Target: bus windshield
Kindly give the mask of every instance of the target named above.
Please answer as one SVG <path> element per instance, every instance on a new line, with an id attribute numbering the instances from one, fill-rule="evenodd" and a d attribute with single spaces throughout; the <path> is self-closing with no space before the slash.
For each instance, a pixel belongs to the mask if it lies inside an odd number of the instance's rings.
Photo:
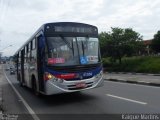
<path id="1" fill-rule="evenodd" d="M 80 65 L 85 64 L 95 64 L 99 62 L 99 47 L 98 38 L 84 37 L 47 37 L 48 51 L 48 63 L 49 65 L 60 66 Z"/>

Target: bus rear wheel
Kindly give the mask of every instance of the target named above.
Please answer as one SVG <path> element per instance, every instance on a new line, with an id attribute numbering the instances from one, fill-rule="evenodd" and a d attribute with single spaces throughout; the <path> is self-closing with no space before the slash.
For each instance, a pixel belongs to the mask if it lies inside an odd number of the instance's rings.
<path id="1" fill-rule="evenodd" d="M 24 86 L 20 75 L 18 75 L 18 78 L 20 86 L 23 87 Z"/>
<path id="2" fill-rule="evenodd" d="M 33 93 L 37 96 L 41 95 L 40 94 L 37 89 L 37 87 L 36 80 L 34 79 L 32 79 L 32 87 Z"/>

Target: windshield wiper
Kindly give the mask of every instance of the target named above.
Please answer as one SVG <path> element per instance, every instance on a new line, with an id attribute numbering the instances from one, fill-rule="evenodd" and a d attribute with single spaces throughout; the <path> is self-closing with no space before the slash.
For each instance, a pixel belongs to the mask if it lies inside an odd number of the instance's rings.
<path id="1" fill-rule="evenodd" d="M 61 34 L 60 36 L 62 39 L 67 45 L 70 49 L 73 49 L 70 44 L 65 38 L 65 36 L 64 38 Z"/>
<path id="2" fill-rule="evenodd" d="M 84 57 L 85 53 L 85 49 L 87 49 L 89 37 L 87 36 L 85 40 L 86 41 L 81 41 L 82 48 L 83 54 Z M 84 42 L 85 42 L 85 43 L 84 44 Z"/>
<path id="3" fill-rule="evenodd" d="M 73 43 L 73 39 L 72 42 L 72 47 L 70 44 L 65 38 L 65 36 L 64 38 L 61 34 L 60 36 L 62 39 L 72 51 L 72 52 L 74 56 L 74 50 Z"/>
<path id="4" fill-rule="evenodd" d="M 72 51 L 74 57 L 74 50 L 73 39 L 72 41 L 72 49 L 73 47 Z"/>
<path id="5" fill-rule="evenodd" d="M 83 57 L 85 53 L 84 52 L 84 48 L 85 50 L 83 41 L 81 41 L 82 47 Z"/>

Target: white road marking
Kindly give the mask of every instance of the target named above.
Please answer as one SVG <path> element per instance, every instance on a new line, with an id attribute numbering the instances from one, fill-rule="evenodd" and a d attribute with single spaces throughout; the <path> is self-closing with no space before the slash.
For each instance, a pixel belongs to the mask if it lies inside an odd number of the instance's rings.
<path id="1" fill-rule="evenodd" d="M 20 94 L 13 85 L 9 79 L 4 71 L 3 69 L 3 71 L 8 82 L 11 86 L 12 88 L 18 96 L 19 98 L 19 100 L 20 98 L 22 102 L 27 109 L 30 114 L 33 118 L 35 120 L 40 120 L 38 116 L 36 114 L 28 104 Z"/>
<path id="2" fill-rule="evenodd" d="M 109 94 L 106 94 L 107 96 L 120 99 L 123 100 L 132 102 L 140 104 L 145 105 L 148 103 L 139 101 L 126 98 L 113 95 Z"/>

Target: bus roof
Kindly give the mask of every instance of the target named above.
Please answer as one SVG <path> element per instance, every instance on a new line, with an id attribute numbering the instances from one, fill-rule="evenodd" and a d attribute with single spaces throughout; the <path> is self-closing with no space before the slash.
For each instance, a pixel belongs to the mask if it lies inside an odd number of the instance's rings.
<path id="1" fill-rule="evenodd" d="M 56 26 L 71 26 L 76 27 L 74 26 L 79 27 L 87 27 L 94 28 L 98 34 L 98 30 L 97 27 L 89 24 L 76 22 L 55 22 L 53 23 L 46 23 L 41 26 L 27 41 L 18 49 L 14 55 L 16 55 L 19 51 L 23 49 L 24 46 L 28 43 L 41 31 L 46 32 L 46 33 L 48 32 L 44 30 L 48 28 L 46 27 L 51 27 L 52 28 Z M 52 31 L 53 33 L 53 30 Z"/>

